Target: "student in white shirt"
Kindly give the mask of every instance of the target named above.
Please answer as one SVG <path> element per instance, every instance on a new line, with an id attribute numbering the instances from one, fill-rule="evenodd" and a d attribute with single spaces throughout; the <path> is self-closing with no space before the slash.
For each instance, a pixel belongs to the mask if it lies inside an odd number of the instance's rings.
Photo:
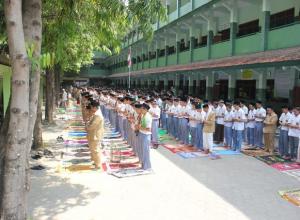
<path id="1" fill-rule="evenodd" d="M 224 116 L 224 129 L 225 143 L 225 147 L 228 148 L 232 149 L 232 134 L 233 118 L 232 105 L 228 103 L 227 105 L 226 103 L 226 110 Z"/>
<path id="2" fill-rule="evenodd" d="M 279 143 L 279 154 L 283 157 L 287 159 L 288 157 L 289 151 L 288 132 L 289 128 L 288 124 L 292 115 L 291 114 L 289 111 L 289 110 L 288 106 L 282 106 L 282 113 L 279 119 L 280 128 Z"/>
<path id="3" fill-rule="evenodd" d="M 197 114 L 196 115 L 197 124 L 196 137 L 196 147 L 201 150 L 203 151 L 204 150 L 203 143 L 203 131 L 204 121 L 206 114 L 203 110 L 202 108 L 202 104 L 198 104 L 196 107 Z"/>
<path id="4" fill-rule="evenodd" d="M 191 108 L 188 112 L 189 118 L 189 125 L 191 137 L 191 145 L 195 147 L 196 147 L 197 143 L 197 118 L 196 120 L 197 115 L 197 111 L 196 109 L 197 103 L 191 102 Z"/>
<path id="5" fill-rule="evenodd" d="M 241 150 L 243 139 L 244 124 L 246 121 L 246 117 L 244 112 L 240 107 L 240 103 L 238 102 L 234 102 L 234 105 L 235 111 L 233 114 L 233 150 L 240 152 Z"/>
<path id="6" fill-rule="evenodd" d="M 254 139 L 254 135 L 255 121 L 255 117 L 256 111 L 254 106 L 256 105 L 254 103 L 250 103 L 249 105 L 249 109 L 247 117 L 246 129 L 247 131 L 247 140 L 248 146 L 253 147 L 255 146 Z"/>
<path id="7" fill-rule="evenodd" d="M 226 109 L 226 107 L 223 100 L 220 100 L 216 109 L 215 108 L 216 118 L 216 130 L 214 134 L 214 141 L 218 144 L 222 143 L 223 145 L 224 139 L 224 117 Z"/>
<path id="8" fill-rule="evenodd" d="M 288 133 L 289 139 L 290 155 L 290 159 L 295 160 L 298 154 L 297 153 L 299 144 L 300 130 L 300 108 L 298 107 L 297 107 L 293 109 L 293 114 L 290 118 L 289 123 L 289 129 Z"/>
<path id="9" fill-rule="evenodd" d="M 189 136 L 188 119 L 188 112 L 189 110 L 187 106 L 187 99 L 184 97 L 182 97 L 180 103 L 180 107 L 178 111 L 179 128 L 178 133 L 178 137 L 182 144 L 189 145 Z"/>
<path id="10" fill-rule="evenodd" d="M 147 104 L 145 103 L 143 104 L 142 105 L 142 115 L 141 122 L 139 128 L 139 142 L 141 146 L 141 159 L 142 169 L 147 170 L 151 170 L 150 151 L 151 134 L 152 118 L 151 114 L 148 112 L 150 108 L 151 107 Z"/>
<path id="11" fill-rule="evenodd" d="M 262 107 L 262 103 L 261 101 L 257 101 L 256 104 L 257 110 L 256 108 L 255 119 L 255 129 L 254 133 L 255 141 L 255 146 L 258 148 L 263 148 L 263 126 L 264 126 L 263 122 L 266 117 L 266 110 Z"/>
<path id="12" fill-rule="evenodd" d="M 152 134 L 151 139 L 154 150 L 158 148 L 158 135 L 159 121 L 161 114 L 161 110 L 156 101 L 154 100 L 153 100 L 150 107 L 149 112 L 151 114 L 152 118 L 152 128 L 151 132 Z"/>

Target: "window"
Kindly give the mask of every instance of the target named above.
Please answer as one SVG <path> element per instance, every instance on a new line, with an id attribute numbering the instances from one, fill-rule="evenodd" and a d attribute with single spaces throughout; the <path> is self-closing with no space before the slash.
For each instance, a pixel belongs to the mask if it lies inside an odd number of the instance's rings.
<path id="1" fill-rule="evenodd" d="M 202 47 L 207 45 L 207 36 L 202 36 L 199 43 L 199 47 Z"/>
<path id="2" fill-rule="evenodd" d="M 214 35 L 213 43 L 216 43 L 229 40 L 230 38 L 230 29 L 224 29 L 226 30 L 219 31 L 217 35 L 215 37 Z"/>
<path id="3" fill-rule="evenodd" d="M 259 32 L 260 30 L 259 25 L 259 21 L 258 19 L 256 20 L 249 22 L 239 25 L 239 31 L 237 35 L 238 36 L 240 37 L 243 36 Z"/>
<path id="4" fill-rule="evenodd" d="M 248 99 L 255 99 L 256 89 L 256 80 L 237 80 L 236 83 L 236 98 Z"/>
<path id="5" fill-rule="evenodd" d="M 165 56 L 165 49 L 161 49 L 163 50 L 159 50 L 159 57 L 161 57 Z"/>
<path id="6" fill-rule="evenodd" d="M 271 15 L 270 20 L 270 29 L 282 26 L 293 23 L 295 21 L 294 12 L 295 14 L 295 9 L 293 8 Z"/>
<path id="7" fill-rule="evenodd" d="M 267 83 L 266 94 L 266 100 L 268 101 L 274 99 L 274 95 L 275 81 L 274 79 L 268 79 L 266 83 Z"/>
<path id="8" fill-rule="evenodd" d="M 175 47 L 176 46 L 172 46 L 168 48 L 168 55 L 174 54 L 176 52 Z"/>

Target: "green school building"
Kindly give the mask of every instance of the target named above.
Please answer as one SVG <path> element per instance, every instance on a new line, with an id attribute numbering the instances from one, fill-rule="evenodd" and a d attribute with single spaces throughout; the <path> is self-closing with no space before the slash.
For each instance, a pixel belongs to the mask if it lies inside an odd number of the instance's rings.
<path id="1" fill-rule="evenodd" d="M 237 99 L 252 100 L 257 99 L 270 103 L 288 103 L 300 106 L 300 0 L 169 0 L 165 2 L 168 15 L 166 21 L 157 21 L 153 26 L 155 33 L 151 42 L 145 40 L 138 28 L 131 30 L 123 40 L 121 53 L 106 57 L 95 57 L 95 65 L 91 67 L 89 71 L 84 71 L 85 77 L 89 77 L 91 83 L 100 78 L 110 78 L 115 86 L 127 88 L 129 83 L 127 60 L 130 47 L 132 60 L 131 77 L 131 88 L 145 88 L 168 89 L 172 87 L 180 93 L 196 95 L 206 99 Z"/>

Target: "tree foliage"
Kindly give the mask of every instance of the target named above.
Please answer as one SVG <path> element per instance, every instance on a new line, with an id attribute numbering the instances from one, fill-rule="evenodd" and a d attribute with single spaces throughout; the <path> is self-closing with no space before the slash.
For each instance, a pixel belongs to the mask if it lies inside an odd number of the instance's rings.
<path id="1" fill-rule="evenodd" d="M 161 20 L 165 18 L 165 10 L 160 0 L 130 0 L 126 2 L 121 0 L 72 0 L 68 1 L 62 0 L 55 0 L 49 1 L 45 0 L 43 3 L 43 51 L 55 53 L 56 61 L 61 67 L 62 71 L 79 71 L 81 67 L 92 63 L 93 51 L 102 51 L 109 54 L 113 52 L 119 52 L 122 40 L 128 31 L 133 27 L 138 26 L 140 30 L 146 38 L 151 39 L 153 31 L 152 28 L 152 23 L 157 20 Z"/>

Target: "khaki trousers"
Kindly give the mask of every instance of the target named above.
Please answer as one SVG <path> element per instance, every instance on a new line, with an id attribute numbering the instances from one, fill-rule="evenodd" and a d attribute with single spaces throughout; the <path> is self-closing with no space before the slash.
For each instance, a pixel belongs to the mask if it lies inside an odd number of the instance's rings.
<path id="1" fill-rule="evenodd" d="M 100 146 L 100 141 L 89 141 L 89 147 L 91 154 L 91 159 L 95 164 L 96 167 L 100 167 L 101 163 L 100 152 L 99 148 Z"/>
<path id="2" fill-rule="evenodd" d="M 271 152 L 269 153 L 274 153 L 274 144 L 275 134 L 273 133 L 264 133 L 264 140 L 265 146 L 265 150 Z"/>

